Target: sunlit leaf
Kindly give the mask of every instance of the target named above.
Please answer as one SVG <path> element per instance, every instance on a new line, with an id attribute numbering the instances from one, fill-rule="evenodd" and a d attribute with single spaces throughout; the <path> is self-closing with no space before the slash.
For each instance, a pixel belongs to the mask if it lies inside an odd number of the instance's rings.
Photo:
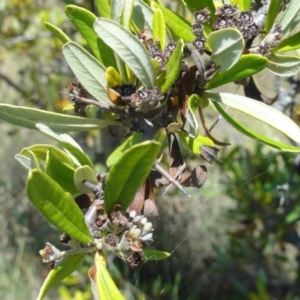
<path id="1" fill-rule="evenodd" d="M 94 28 L 99 37 L 113 49 L 116 53 L 128 66 L 143 84 L 148 88 L 153 87 L 155 82 L 155 75 L 154 71 L 149 54 L 144 46 L 135 35 L 125 29 L 115 22 L 107 19 L 98 18 L 94 24 Z"/>
<path id="2" fill-rule="evenodd" d="M 258 140 L 274 148 L 278 149 L 282 151 L 295 152 L 300 152 L 300 148 L 295 146 L 291 146 L 271 139 L 256 132 L 244 126 L 231 117 L 217 102 L 213 102 L 213 103 L 219 112 L 227 122 L 233 126 L 236 129 L 245 135 L 256 140 Z"/>
<path id="3" fill-rule="evenodd" d="M 96 6 L 98 12 L 100 16 L 101 17 L 110 18 L 111 16 L 110 0 L 95 0 L 94 2 Z"/>
<path id="4" fill-rule="evenodd" d="M 85 254 L 78 254 L 69 257 L 64 261 L 58 265 L 58 266 L 51 270 L 44 282 L 43 285 L 40 290 L 38 295 L 37 300 L 42 300 L 51 288 L 52 288 L 61 282 L 61 281 L 72 273 L 79 268 L 83 261 Z"/>
<path id="5" fill-rule="evenodd" d="M 133 146 L 124 152 L 122 156 L 112 166 L 106 180 L 105 188 L 104 201 L 106 213 L 111 213 L 115 205 L 118 204 L 122 205 L 122 210 L 125 211 L 136 193 L 141 184 L 145 181 L 161 148 L 161 144 L 153 141 L 148 141 Z"/>
<path id="6" fill-rule="evenodd" d="M 83 182 L 86 181 L 96 185 L 99 184 L 99 183 L 96 177 L 95 172 L 91 167 L 87 166 L 83 166 L 76 169 L 74 175 L 74 181 L 75 185 L 80 192 L 85 193 L 87 194 L 92 192 L 92 190 L 86 186 Z"/>
<path id="7" fill-rule="evenodd" d="M 248 10 L 250 8 L 252 1 L 250 0 L 230 0 L 230 4 L 233 5 L 237 5 L 239 10 L 242 11 Z"/>
<path id="8" fill-rule="evenodd" d="M 70 116 L 66 115 L 33 108 L 3 104 L 0 103 L 0 119 L 4 120 L 15 125 L 31 129 L 36 129 L 36 123 L 42 123 L 48 126 L 52 129 L 58 132 L 84 131 L 88 131 L 94 129 L 100 129 L 106 127 L 110 125 L 118 125 L 118 122 L 103 120 Z"/>
<path id="9" fill-rule="evenodd" d="M 48 29 L 58 38 L 64 43 L 66 43 L 70 41 L 71 41 L 69 37 L 60 29 L 54 25 L 50 23 L 46 22 L 45 21 L 45 25 L 47 29 Z"/>
<path id="10" fill-rule="evenodd" d="M 127 0 L 125 1 L 124 2 L 124 6 L 122 15 L 122 19 L 121 23 L 125 29 L 129 30 L 130 32 L 131 26 L 131 22 L 134 5 L 134 0 Z"/>
<path id="11" fill-rule="evenodd" d="M 165 80 L 163 84 L 160 89 L 162 93 L 164 93 L 168 91 L 177 79 L 182 67 L 183 48 L 184 44 L 182 40 L 179 40 L 176 46 L 167 63 L 166 72 L 164 76 L 165 76 Z"/>
<path id="12" fill-rule="evenodd" d="M 138 143 L 142 136 L 142 134 L 140 133 L 134 133 L 129 137 L 117 148 L 111 153 L 107 159 L 106 163 L 107 167 L 111 167 L 122 155 L 124 152 L 132 146 Z"/>
<path id="13" fill-rule="evenodd" d="M 104 258 L 103 258 L 102 254 L 96 253 L 95 260 L 96 270 L 96 281 L 98 292 L 99 298 L 102 300 L 125 300 L 125 299 L 116 286 L 108 271 L 104 262 Z"/>
<path id="14" fill-rule="evenodd" d="M 221 30 L 210 33 L 207 38 L 207 43 L 212 52 L 211 59 L 219 66 L 221 71 L 225 71 L 232 67 L 239 59 L 244 50 L 244 40 L 239 30 L 231 28 L 226 28 Z"/>
<path id="15" fill-rule="evenodd" d="M 72 238 L 85 243 L 91 243 L 93 240 L 89 231 L 85 223 L 83 214 L 70 194 L 65 192 L 57 183 L 46 174 L 39 170 L 30 170 L 27 182 L 27 193 L 29 198 L 32 203 L 49 222 Z"/>
<path id="16" fill-rule="evenodd" d="M 156 260 L 154 261 L 162 260 L 168 258 L 171 254 L 167 252 L 160 251 L 151 249 L 143 249 L 143 252 L 145 256 L 145 259 L 150 260 Z"/>
<path id="17" fill-rule="evenodd" d="M 280 52 L 289 51 L 295 50 L 300 48 L 300 32 L 298 32 L 286 38 L 281 41 L 279 45 L 275 48 L 273 49 Z"/>
<path id="18" fill-rule="evenodd" d="M 112 0 L 110 1 L 111 5 L 111 20 L 115 21 L 115 22 L 119 23 L 121 22 L 121 18 L 123 11 L 124 5 L 126 1 L 120 0 Z"/>
<path id="19" fill-rule="evenodd" d="M 214 147 L 214 143 L 210 138 L 198 135 L 194 138 L 192 138 L 189 134 L 189 133 L 181 131 L 182 132 L 178 132 L 178 135 L 180 138 L 184 143 L 190 150 L 192 152 L 196 154 L 201 154 L 201 146 L 205 145 Z"/>
<path id="20" fill-rule="evenodd" d="M 284 11 L 282 16 L 278 23 L 282 26 L 282 28 L 284 36 L 286 36 L 299 24 L 300 18 L 300 1 L 296 0 L 291 0 L 287 7 Z"/>
<path id="21" fill-rule="evenodd" d="M 217 71 L 214 75 L 209 81 L 206 86 L 206 90 L 212 89 L 227 83 L 232 82 L 237 82 L 252 75 L 257 73 L 263 69 L 268 66 L 268 60 L 264 57 L 260 55 L 254 54 L 247 55 L 242 55 L 235 65 L 230 69 L 223 72 Z"/>
<path id="22" fill-rule="evenodd" d="M 268 12 L 266 15 L 266 19 L 264 29 L 267 32 L 269 32 L 272 27 L 280 9 L 282 2 L 282 0 L 271 0 L 269 5 Z"/>
<path id="23" fill-rule="evenodd" d="M 166 44 L 166 30 L 164 17 L 162 11 L 158 8 L 157 8 L 154 13 L 153 18 L 153 38 L 155 41 L 159 41 L 159 46 L 160 44 L 161 49 L 164 49 Z"/>
<path id="24" fill-rule="evenodd" d="M 166 23 L 169 28 L 175 36 L 187 42 L 191 42 L 195 40 L 195 36 L 193 33 L 191 28 L 191 24 L 183 18 L 178 15 L 170 10 L 166 8 L 162 5 L 158 3 L 154 2 L 150 3 L 154 9 L 155 9 L 159 8 L 162 12 Z"/>
<path id="25" fill-rule="evenodd" d="M 112 105 L 108 98 L 106 92 L 105 67 L 98 62 L 96 58 L 91 55 L 79 45 L 73 42 L 69 42 L 63 46 L 63 53 L 70 67 L 74 73 L 76 77 L 88 92 L 97 100 L 102 103 Z"/>
<path id="26" fill-rule="evenodd" d="M 248 98 L 244 96 L 227 93 L 205 93 L 210 99 L 219 103 L 227 105 L 247 114 L 286 134 L 290 138 L 298 143 L 300 142 L 300 130 L 297 124 L 296 124 L 288 117 L 284 114 L 278 110 L 264 103 Z"/>
<path id="27" fill-rule="evenodd" d="M 277 55 L 274 54 L 267 57 L 270 63 L 268 67 L 269 70 L 275 74 L 279 76 L 285 77 L 289 77 L 294 75 L 300 71 L 300 58 L 295 56 Z"/>
<path id="28" fill-rule="evenodd" d="M 120 75 L 115 68 L 111 67 L 110 67 L 106 69 L 105 75 L 108 87 L 113 88 L 121 85 L 122 83 L 122 79 Z"/>
<path id="29" fill-rule="evenodd" d="M 67 134 L 62 134 L 58 135 L 47 126 L 43 124 L 36 124 L 36 127 L 42 132 L 48 136 L 59 142 L 68 152 L 73 160 L 78 166 L 81 165 L 87 165 L 93 168 L 93 164 L 90 159 L 88 155 L 84 153 L 84 152 L 78 144 L 72 137 Z"/>

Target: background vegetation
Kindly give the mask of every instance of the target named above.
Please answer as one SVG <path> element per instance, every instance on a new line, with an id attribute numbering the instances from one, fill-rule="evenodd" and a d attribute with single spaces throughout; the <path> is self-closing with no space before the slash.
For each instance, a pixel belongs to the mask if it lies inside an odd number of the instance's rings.
<path id="1" fill-rule="evenodd" d="M 226 122 L 221 119 L 214 132 L 218 135 L 218 127 L 225 128 L 232 145 L 222 150 L 217 163 L 210 166 L 208 180 L 201 190 L 191 191 L 192 199 L 183 197 L 173 190 L 168 191 L 167 197 L 157 199 L 162 218 L 157 221 L 155 233 L 156 237 L 155 247 L 172 253 L 171 258 L 160 262 L 148 262 L 139 268 L 132 270 L 119 259 L 112 257 L 108 264 L 117 283 L 130 299 L 300 299 L 299 281 L 300 241 L 298 232 L 299 206 L 299 165 L 294 163 L 295 155 L 282 153 L 257 144 L 226 127 Z M 62 93 L 66 92 L 66 86 L 72 79 L 72 75 L 63 58 L 61 51 L 61 43 L 44 28 L 44 20 L 58 26 L 80 43 L 84 43 L 65 16 L 63 11 L 65 4 L 74 4 L 93 9 L 92 4 L 87 1 L 7 1 L 0 3 L 0 87 L 2 102 L 44 108 L 59 112 L 68 100 Z M 0 243 L 0 299 L 34 299 L 48 271 L 41 263 L 38 252 L 48 240 L 58 243 L 60 233 L 43 220 L 27 199 L 24 190 L 26 173 L 14 159 L 14 154 L 19 153 L 20 149 L 45 140 L 40 133 L 18 128 L 1 122 L 0 127 L 2 142 L 0 149 L 2 161 L 0 168 L 0 201 L 1 205 L 0 224 L 2 231 Z M 49 299 L 91 299 L 88 278 L 78 272 L 63 282 L 55 292 L 49 293 Z M 89 152 L 101 171 L 104 167 L 101 163 L 106 155 L 105 151 L 118 145 L 119 140 L 110 140 L 111 145 L 103 147 L 104 131 L 100 135 L 94 132 L 76 136 L 77 141 Z M 297 97 L 298 81 L 294 78 L 292 83 L 294 87 L 292 97 L 287 92 L 289 113 L 297 119 Z M 217 116 L 212 110 L 210 121 L 214 122 Z M 196 158 L 191 158 L 191 164 L 196 163 Z M 232 91 L 238 90 L 238 86 L 232 86 Z M 286 92 L 291 85 L 286 85 Z M 219 136 L 221 140 L 227 137 Z"/>

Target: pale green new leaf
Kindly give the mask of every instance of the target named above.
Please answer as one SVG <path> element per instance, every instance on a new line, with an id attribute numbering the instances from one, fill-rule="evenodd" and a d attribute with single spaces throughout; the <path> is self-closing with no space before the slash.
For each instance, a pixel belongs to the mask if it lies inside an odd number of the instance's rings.
<path id="1" fill-rule="evenodd" d="M 43 285 L 40 290 L 38 295 L 37 300 L 42 300 L 51 288 L 52 288 L 61 282 L 61 281 L 72 273 L 79 268 L 83 261 L 85 254 L 79 254 L 71 256 L 61 263 L 58 266 L 51 270 L 44 282 Z"/>
<path id="2" fill-rule="evenodd" d="M 134 5 L 134 0 L 128 0 L 124 1 L 124 6 L 122 15 L 121 19 L 121 23 L 125 29 L 127 29 L 129 32 L 131 29 L 131 24 L 132 16 Z"/>
<path id="3" fill-rule="evenodd" d="M 169 59 L 167 63 L 165 76 L 165 80 L 163 84 L 160 88 L 161 92 L 164 93 L 168 91 L 177 79 L 182 67 L 183 47 L 184 45 L 183 40 L 180 39 L 177 44 Z"/>
<path id="4" fill-rule="evenodd" d="M 205 145 L 210 146 L 215 146 L 213 141 L 209 138 L 204 136 L 197 135 L 195 138 L 192 138 L 189 134 L 189 133 L 182 131 L 177 132 L 177 133 L 180 138 L 184 143 L 190 150 L 193 153 L 197 154 L 201 154 L 201 147 Z"/>
<path id="5" fill-rule="evenodd" d="M 80 192 L 85 193 L 87 194 L 92 192 L 92 190 L 85 185 L 84 182 L 86 181 L 92 183 L 96 185 L 99 184 L 99 183 L 96 177 L 95 172 L 91 167 L 87 166 L 83 166 L 76 169 L 74 175 L 74 183 L 77 188 Z"/>
<path id="6" fill-rule="evenodd" d="M 151 249 L 143 249 L 143 252 L 145 256 L 146 261 L 147 260 L 156 260 L 154 261 L 162 260 L 168 258 L 171 254 L 167 252 L 160 251 Z"/>
<path id="7" fill-rule="evenodd" d="M 4 120 L 15 125 L 31 129 L 36 129 L 36 123 L 42 123 L 48 126 L 52 129 L 58 132 L 85 131 L 96 129 L 100 129 L 106 127 L 110 125 L 117 125 L 121 123 L 112 121 L 95 119 L 89 118 L 84 118 L 51 112 L 46 111 L 33 108 L 3 104 L 0 103 L 0 119 Z"/>
<path id="8" fill-rule="evenodd" d="M 27 193 L 31 202 L 48 221 L 60 230 L 68 235 L 73 239 L 77 240 L 83 243 L 89 243 L 94 242 L 86 225 L 83 214 L 75 202 L 71 194 L 66 192 L 52 179 L 46 174 L 39 170 L 36 169 L 29 172 L 27 183 Z"/>
<path id="9" fill-rule="evenodd" d="M 300 152 L 300 148 L 282 143 L 269 138 L 261 134 L 256 132 L 251 129 L 244 126 L 231 117 L 226 112 L 218 103 L 219 102 L 213 102 L 216 108 L 223 117 L 230 124 L 236 129 L 245 135 L 256 140 L 258 140 L 274 148 L 278 149 L 282 151 L 295 152 Z"/>
<path id="10" fill-rule="evenodd" d="M 269 64 L 268 69 L 275 74 L 282 77 L 289 77 L 294 75 L 300 71 L 300 58 L 295 56 L 277 55 L 274 54 L 267 57 L 270 63 Z"/>
<path id="11" fill-rule="evenodd" d="M 64 44 L 70 41 L 71 41 L 69 37 L 60 29 L 54 25 L 50 23 L 46 22 L 45 23 L 46 28 L 50 30 L 55 36 L 61 40 Z"/>
<path id="12" fill-rule="evenodd" d="M 98 12 L 100 16 L 100 17 L 109 18 L 111 17 L 111 13 L 110 0 L 95 0 L 94 2 L 96 6 Z"/>
<path id="13" fill-rule="evenodd" d="M 144 85 L 148 88 L 153 87 L 155 82 L 155 74 L 149 54 L 144 46 L 135 35 L 128 31 L 122 27 L 117 23 L 113 21 L 106 19 L 98 18 L 94 24 L 94 29 L 101 39 L 103 39 L 105 43 L 113 49 L 116 53 L 132 71 L 142 83 Z"/>
<path id="14" fill-rule="evenodd" d="M 63 53 L 70 67 L 74 73 L 76 77 L 88 92 L 96 99 L 101 103 L 109 105 L 113 105 L 108 98 L 106 91 L 105 67 L 98 62 L 96 58 L 91 55 L 79 45 L 73 42 L 69 42 L 63 46 Z"/>
<path id="15" fill-rule="evenodd" d="M 211 59 L 219 66 L 222 72 L 227 70 L 231 68 L 238 61 L 244 50 L 244 40 L 241 34 L 237 29 L 230 28 L 226 28 L 221 30 L 210 33 L 207 38 L 207 43 L 212 52 Z"/>
<path id="16" fill-rule="evenodd" d="M 242 11 L 248 10 L 250 8 L 251 4 L 252 1 L 250 0 L 230 0 L 230 4 L 233 5 L 237 5 L 239 10 Z"/>
<path id="17" fill-rule="evenodd" d="M 166 30 L 164 17 L 162 11 L 158 8 L 154 11 L 153 20 L 153 37 L 154 41 L 159 41 L 160 48 L 163 50 L 165 48 L 166 42 Z"/>
<path id="18" fill-rule="evenodd" d="M 248 98 L 244 96 L 227 93 L 205 93 L 210 100 L 223 104 L 227 105 L 238 110 L 247 114 L 261 121 L 282 132 L 297 143 L 300 143 L 300 130 L 297 124 L 296 124 L 288 117 L 284 114 L 278 110 L 264 103 Z"/>

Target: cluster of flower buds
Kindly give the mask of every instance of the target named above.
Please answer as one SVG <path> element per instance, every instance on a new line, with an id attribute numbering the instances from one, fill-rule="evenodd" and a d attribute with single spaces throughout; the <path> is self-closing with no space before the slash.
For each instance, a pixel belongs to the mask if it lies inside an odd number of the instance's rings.
<path id="1" fill-rule="evenodd" d="M 96 223 L 97 230 L 93 230 L 96 246 L 98 250 L 104 250 L 109 251 L 128 262 L 131 267 L 139 266 L 144 260 L 144 255 L 142 249 L 144 245 L 150 245 L 153 241 L 153 226 L 144 215 L 138 215 L 134 210 L 124 216 L 120 210 L 116 210 L 109 216 L 101 216 Z"/>

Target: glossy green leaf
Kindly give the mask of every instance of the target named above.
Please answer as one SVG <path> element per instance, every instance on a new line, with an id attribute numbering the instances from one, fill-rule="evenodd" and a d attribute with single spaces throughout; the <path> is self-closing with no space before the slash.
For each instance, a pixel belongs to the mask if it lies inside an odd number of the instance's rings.
<path id="1" fill-rule="evenodd" d="M 96 273 L 96 281 L 99 298 L 99 299 L 104 300 L 125 300 L 124 296 L 122 295 L 116 286 L 107 269 L 102 256 L 98 253 L 97 252 L 95 257 Z"/>
<path id="2" fill-rule="evenodd" d="M 45 21 L 45 25 L 47 29 L 51 31 L 54 35 L 55 36 L 60 39 L 63 43 L 67 43 L 67 42 L 71 41 L 69 37 L 60 29 L 54 25 L 50 23 L 46 22 Z"/>
<path id="3" fill-rule="evenodd" d="M 215 13 L 215 6 L 213 2 L 213 0 L 200 0 L 202 1 L 196 0 L 184 0 L 189 10 L 193 13 L 196 11 L 202 10 L 203 9 L 207 7 L 210 11 L 211 12 L 211 16 L 213 17 Z"/>
<path id="4" fill-rule="evenodd" d="M 167 252 L 160 251 L 151 249 L 143 249 L 143 252 L 145 256 L 146 261 L 147 260 L 156 260 L 154 261 L 162 260 L 168 258 L 171 254 Z"/>
<path id="5" fill-rule="evenodd" d="M 85 254 L 79 254 L 71 256 L 64 261 L 56 267 L 50 271 L 41 288 L 38 295 L 37 300 L 42 300 L 51 288 L 52 288 L 61 282 L 61 281 L 72 273 L 79 268 L 83 261 Z"/>
<path id="6" fill-rule="evenodd" d="M 69 42 L 63 46 L 63 53 L 70 67 L 78 79 L 87 91 L 96 99 L 100 102 L 105 104 L 112 105 L 107 96 L 106 90 L 105 67 L 98 62 L 96 58 L 91 55 L 79 45 L 73 42 Z"/>
<path id="7" fill-rule="evenodd" d="M 153 87 L 155 82 L 155 75 L 154 71 L 149 54 L 144 46 L 135 35 L 125 29 L 115 22 L 110 20 L 98 18 L 94 24 L 94 29 L 101 39 L 111 47 L 116 53 L 133 72 L 143 84 L 148 88 Z"/>
<path id="8" fill-rule="evenodd" d="M 297 124 L 296 124 L 288 117 L 284 114 L 278 110 L 264 103 L 248 98 L 244 96 L 227 93 L 206 93 L 210 100 L 223 104 L 227 105 L 247 114 L 261 121 L 282 132 L 290 138 L 300 144 L 300 130 Z"/>
<path id="9" fill-rule="evenodd" d="M 187 42 L 191 42 L 195 40 L 195 36 L 193 33 L 191 28 L 191 24 L 183 18 L 178 15 L 170 10 L 166 8 L 162 5 L 158 3 L 154 2 L 151 3 L 153 9 L 157 9 L 159 8 L 162 12 L 164 16 L 165 21 L 167 25 L 174 35 L 180 39 L 182 39 Z"/>
<path id="10" fill-rule="evenodd" d="M 250 8 L 252 1 L 250 0 L 230 0 L 230 4 L 233 5 L 237 5 L 239 10 L 242 11 L 248 10 Z"/>
<path id="11" fill-rule="evenodd" d="M 98 12 L 100 16 L 100 17 L 109 18 L 111 17 L 111 13 L 110 0 L 95 0 L 94 2 L 96 6 Z"/>
<path id="12" fill-rule="evenodd" d="M 77 166 L 86 165 L 87 165 L 93 168 L 93 164 L 90 159 L 88 155 L 86 155 L 79 145 L 72 137 L 67 134 L 62 134 L 58 135 L 47 126 L 43 124 L 36 124 L 36 127 L 42 132 L 60 143 L 60 145 L 64 147 L 70 155 L 73 160 L 73 161 Z"/>
<path id="13" fill-rule="evenodd" d="M 95 172 L 91 167 L 87 166 L 83 166 L 78 168 L 77 168 L 74 174 L 74 181 L 75 185 L 80 192 L 85 193 L 87 194 L 92 192 L 91 189 L 86 186 L 83 182 L 83 181 L 87 181 L 96 185 L 99 184 L 99 183 L 96 177 Z"/>
<path id="14" fill-rule="evenodd" d="M 161 147 L 160 143 L 152 141 L 148 141 L 133 146 L 124 152 L 123 154 L 117 162 L 113 164 L 107 177 L 105 187 L 104 202 L 106 213 L 111 213 L 115 205 L 119 203 L 122 207 L 122 210 L 125 211 L 139 188 L 146 179 L 149 173 L 152 168 L 156 158 L 159 153 Z"/>
<path id="15" fill-rule="evenodd" d="M 184 143 L 190 150 L 192 152 L 196 154 L 201 154 L 201 146 L 205 145 L 210 146 L 215 146 L 212 140 L 207 137 L 202 136 L 198 135 L 196 138 L 192 138 L 189 134 L 189 133 L 182 131 L 178 132 L 178 134 L 180 138 Z"/>
<path id="16" fill-rule="evenodd" d="M 242 55 L 235 65 L 228 70 L 224 71 L 225 72 L 217 71 L 213 76 L 206 85 L 206 89 L 209 90 L 230 82 L 236 82 L 255 74 L 262 70 L 268 66 L 268 60 L 264 57 L 260 55 L 256 54 L 251 54 L 247 55 Z"/>
<path id="17" fill-rule="evenodd" d="M 268 67 L 269 70 L 275 74 L 282 77 L 289 77 L 294 75 L 300 71 L 300 58 L 295 56 L 277 55 L 274 54 L 267 57 L 270 63 Z"/>
<path id="18" fill-rule="evenodd" d="M 125 29 L 127 29 L 129 32 L 131 29 L 131 24 L 132 16 L 134 5 L 134 0 L 128 0 L 124 1 L 124 6 L 122 15 L 122 19 L 121 23 Z"/>
<path id="19" fill-rule="evenodd" d="M 121 123 L 111 121 L 71 116 L 66 115 L 32 108 L 3 104 L 0 103 L 0 119 L 4 120 L 15 125 L 31 129 L 36 129 L 36 123 L 41 123 L 45 124 L 55 131 L 59 132 L 84 131 L 88 131 L 94 129 L 100 129 L 106 127 L 110 125 L 117 125 Z"/>
<path id="20" fill-rule="evenodd" d="M 274 148 L 278 149 L 282 151 L 293 152 L 300 152 L 300 148 L 295 146 L 291 146 L 274 140 L 269 138 L 254 131 L 244 126 L 228 115 L 224 109 L 216 102 L 212 102 L 216 108 L 226 121 L 230 124 L 236 129 L 245 135 L 256 140 L 258 140 Z"/>
<path id="21" fill-rule="evenodd" d="M 274 51 L 282 52 L 295 50 L 300 48 L 300 32 L 298 32 L 286 38 L 281 41 L 279 45 L 275 48 L 274 47 Z"/>
<path id="22" fill-rule="evenodd" d="M 232 67 L 240 58 L 244 50 L 244 40 L 241 34 L 237 29 L 230 28 L 226 28 L 221 30 L 210 33 L 207 38 L 207 43 L 212 52 L 211 59 L 220 67 L 220 71 L 225 71 Z"/>
<path id="23" fill-rule="evenodd" d="M 74 184 L 74 179 L 73 181 L 74 176 L 75 166 L 71 167 L 70 165 L 73 161 L 66 162 L 60 158 L 62 157 L 57 155 L 57 151 L 52 149 L 53 150 L 48 150 L 47 155 L 45 169 L 45 173 L 51 177 L 54 181 L 60 185 L 65 192 L 69 192 L 71 194 L 78 194 L 78 190 Z M 66 155 L 68 157 L 69 161 L 71 159 Z"/>
<path id="24" fill-rule="evenodd" d="M 163 84 L 160 88 L 160 89 L 162 93 L 166 93 L 177 79 L 182 67 L 183 50 L 183 46 L 184 46 L 183 40 L 180 39 L 177 44 L 169 59 L 167 63 L 165 76 L 165 80 Z"/>
<path id="25" fill-rule="evenodd" d="M 136 133 L 136 132 L 129 137 L 117 148 L 111 153 L 107 159 L 106 164 L 109 168 L 118 160 L 119 160 L 123 153 L 132 146 L 138 143 L 140 140 L 142 136 L 142 134 L 140 133 Z"/>
<path id="26" fill-rule="evenodd" d="M 198 95 L 194 94 L 190 96 L 188 100 L 188 108 L 186 114 L 186 120 L 188 123 L 190 127 L 189 129 L 189 133 L 190 137 L 195 138 L 198 134 L 198 125 L 197 120 L 195 116 L 195 111 L 198 109 L 200 101 L 200 97 Z"/>
<path id="27" fill-rule="evenodd" d="M 154 11 L 153 20 L 153 38 L 155 41 L 159 41 L 160 48 L 163 50 L 165 48 L 166 42 L 166 30 L 164 17 L 162 11 L 158 8 Z"/>
<path id="28" fill-rule="evenodd" d="M 277 16 L 278 16 L 278 13 L 282 4 L 282 0 L 271 0 L 269 5 L 268 12 L 266 15 L 266 19 L 264 29 L 267 32 L 269 32 L 273 25 Z"/>
<path id="29" fill-rule="evenodd" d="M 89 243 L 93 242 L 91 235 L 85 223 L 83 214 L 70 194 L 65 192 L 57 183 L 46 174 L 39 170 L 30 170 L 27 182 L 27 193 L 29 198 L 32 203 L 49 222 L 72 238 L 84 243 Z"/>
<path id="30" fill-rule="evenodd" d="M 300 1 L 298 0 L 291 0 L 287 7 L 284 11 L 282 16 L 278 23 L 282 26 L 283 33 L 285 37 L 299 24 L 300 20 Z"/>

